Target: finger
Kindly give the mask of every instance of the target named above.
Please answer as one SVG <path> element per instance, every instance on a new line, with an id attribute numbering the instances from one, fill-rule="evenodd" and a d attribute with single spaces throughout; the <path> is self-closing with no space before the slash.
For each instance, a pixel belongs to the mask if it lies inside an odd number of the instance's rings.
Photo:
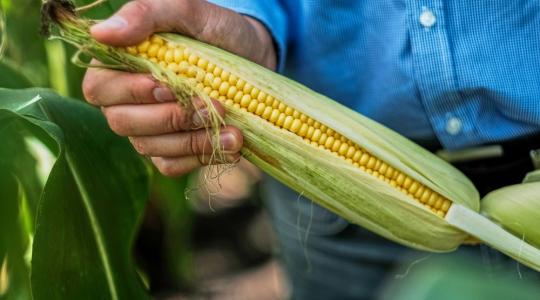
<path id="1" fill-rule="evenodd" d="M 174 32 L 184 34 L 214 45 L 252 60 L 258 63 L 264 63 L 261 48 L 261 43 L 273 45 L 265 39 L 271 39 L 267 33 L 261 36 L 259 28 L 246 18 L 233 11 L 202 0 L 166 0 L 162 1 L 146 0 L 135 0 L 127 3 L 112 17 L 91 27 L 91 34 L 100 42 L 120 47 L 138 44 L 155 32 Z"/>
<path id="2" fill-rule="evenodd" d="M 211 132 L 201 128 L 201 130 L 175 133 L 156 136 L 138 137 L 130 137 L 130 141 L 138 153 L 146 156 L 159 157 L 178 157 L 198 155 L 208 155 L 214 152 L 213 146 Z M 220 146 L 224 153 L 232 154 L 240 151 L 243 144 L 243 138 L 239 129 L 229 126 L 222 129 L 220 133 Z"/>
<path id="3" fill-rule="evenodd" d="M 151 159 L 153 163 L 157 168 L 163 175 L 171 177 L 184 175 L 202 166 L 210 163 L 210 156 L 205 156 L 201 157 L 195 156 L 187 156 L 185 157 L 174 158 L 152 157 Z M 239 153 L 226 155 L 226 162 L 220 162 L 214 161 L 215 164 L 222 163 L 233 163 L 237 161 L 240 157 Z"/>
<path id="4" fill-rule="evenodd" d="M 204 107 L 195 112 L 193 110 L 184 108 L 175 102 L 167 103 L 128 105 L 120 105 L 105 107 L 102 110 L 106 117 L 110 127 L 116 133 L 123 136 L 140 136 L 159 135 L 193 129 L 199 128 L 208 123 L 208 110 Z M 225 113 L 223 106 L 217 101 L 213 101 L 214 107 L 222 117 Z"/>
<path id="5" fill-rule="evenodd" d="M 162 86 L 149 75 L 124 72 L 106 69 L 92 68 L 86 72 L 83 82 L 83 92 L 86 99 L 89 103 L 99 106 L 107 106 L 123 104 L 144 104 L 175 101 L 174 95 L 169 89 Z"/>

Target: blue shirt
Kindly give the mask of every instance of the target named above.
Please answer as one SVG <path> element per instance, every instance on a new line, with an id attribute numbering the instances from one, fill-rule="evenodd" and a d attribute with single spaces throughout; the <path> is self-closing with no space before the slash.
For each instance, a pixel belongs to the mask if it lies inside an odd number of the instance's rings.
<path id="1" fill-rule="evenodd" d="M 540 131 L 540 0 L 373 0 L 213 0 L 213 2 L 260 20 L 273 35 L 279 51 L 280 70 L 287 76 L 413 139 L 438 139 L 448 150 L 514 138 Z"/>

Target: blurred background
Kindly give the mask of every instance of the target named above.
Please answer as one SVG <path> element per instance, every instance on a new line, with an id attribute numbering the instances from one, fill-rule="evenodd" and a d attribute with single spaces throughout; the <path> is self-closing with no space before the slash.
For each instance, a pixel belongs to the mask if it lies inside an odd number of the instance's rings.
<path id="1" fill-rule="evenodd" d="M 140 274 L 156 299 L 287 299 L 288 291 L 285 274 L 279 262 L 279 248 L 259 194 L 258 184 L 262 177 L 260 171 L 246 161 L 242 161 L 218 177 L 208 176 L 209 170 L 205 169 L 185 177 L 172 179 L 161 177 L 156 171 L 152 180 L 150 197 L 135 245 L 134 253 Z M 389 278 L 385 289 L 381 294 L 381 299 L 540 299 L 539 283 L 510 274 L 509 278 L 488 278 L 480 271 L 482 262 L 473 261 L 463 256 L 441 256 L 432 254 L 421 257 L 411 257 L 410 262 L 398 269 Z M 69 63 L 75 50 L 56 40 L 46 40 L 39 33 L 41 0 L 0 0 L 1 13 L 5 22 L 0 27 L 2 42 L 0 66 L 3 70 L 12 69 L 33 86 L 48 87 L 65 96 L 83 100 L 80 84 L 85 71 Z M 112 0 L 107 4 L 91 12 L 90 16 L 94 18 L 104 18 L 123 4 L 124 0 Z M 0 75 L 0 87 L 10 87 L 14 75 L 7 76 Z M 0 300 L 2 298 L 3 271 L 0 265 Z M 47 168 L 47 156 L 36 158 Z M 76 1 L 79 6 L 92 1 Z M 49 169 L 52 163 L 49 158 L 48 165 Z M 520 267 L 516 264 L 517 273 Z"/>

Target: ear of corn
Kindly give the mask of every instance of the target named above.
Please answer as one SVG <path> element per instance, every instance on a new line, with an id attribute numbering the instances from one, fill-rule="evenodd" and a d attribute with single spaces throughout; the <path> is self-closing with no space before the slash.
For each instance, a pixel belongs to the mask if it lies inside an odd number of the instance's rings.
<path id="1" fill-rule="evenodd" d="M 512 232 L 518 237 L 540 248 L 540 182 L 527 183 L 510 186 L 494 191 L 485 196 L 482 202 L 482 212 Z"/>
<path id="2" fill-rule="evenodd" d="M 176 91 L 181 105 L 188 106 L 191 95 L 198 95 L 204 99 L 215 98 L 221 101 L 227 110 L 225 123 L 237 126 L 244 134 L 243 155 L 266 172 L 298 191 L 302 195 L 331 210 L 353 223 L 360 225 L 392 240 L 414 248 L 438 252 L 454 250 L 469 236 L 462 228 L 448 222 L 448 216 L 471 214 L 478 216 L 479 202 L 478 192 L 467 178 L 454 168 L 434 155 L 391 130 L 297 83 L 246 60 L 214 47 L 174 34 L 155 35 L 138 45 L 124 49 L 118 49 L 99 44 L 87 34 L 89 23 L 65 12 L 56 12 L 52 18 L 60 23 L 59 35 L 90 55 L 115 67 L 138 72 L 149 72 Z M 540 255 L 537 262 L 540 267 Z"/>

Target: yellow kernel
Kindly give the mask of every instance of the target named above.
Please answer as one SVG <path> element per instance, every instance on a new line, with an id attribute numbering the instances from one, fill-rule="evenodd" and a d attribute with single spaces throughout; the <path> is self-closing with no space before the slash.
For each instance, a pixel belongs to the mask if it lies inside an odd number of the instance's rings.
<path id="1" fill-rule="evenodd" d="M 311 126 L 307 125 L 307 122 L 306 124 L 308 127 L 307 131 L 305 136 L 307 136 L 305 137 L 311 140 L 313 135 L 315 131 L 315 128 Z"/>
<path id="2" fill-rule="evenodd" d="M 206 68 L 206 71 L 210 73 L 214 73 L 213 72 L 215 68 L 216 67 L 214 63 L 209 62 Z"/>
<path id="3" fill-rule="evenodd" d="M 329 128 L 327 129 L 327 133 L 330 137 L 330 135 L 334 135 L 335 131 L 333 129 Z"/>
<path id="4" fill-rule="evenodd" d="M 195 77 L 197 81 L 201 83 L 201 85 L 204 79 L 205 75 L 204 71 L 203 71 L 199 69 L 197 69 L 197 72 Z"/>
<path id="5" fill-rule="evenodd" d="M 294 119 L 294 120 L 291 125 L 290 130 L 291 132 L 296 133 L 299 131 L 302 125 L 302 122 L 298 119 Z"/>
<path id="6" fill-rule="evenodd" d="M 219 77 L 215 77 L 212 82 L 211 87 L 216 90 L 221 86 L 221 78 Z"/>
<path id="7" fill-rule="evenodd" d="M 137 46 L 137 51 L 140 53 L 146 53 L 151 44 L 149 44 L 151 43 L 147 40 Z"/>
<path id="8" fill-rule="evenodd" d="M 174 51 L 171 49 L 167 49 L 166 54 L 165 52 L 165 56 L 164 58 L 167 63 L 171 63 L 174 62 Z"/>
<path id="9" fill-rule="evenodd" d="M 294 119 L 293 120 L 292 116 L 286 116 L 286 117 L 283 124 L 283 128 L 288 129 L 290 128 L 292 124 Z"/>
<path id="10" fill-rule="evenodd" d="M 198 60 L 197 65 L 198 67 L 202 69 L 206 69 L 206 68 L 208 64 L 208 60 L 204 59 L 202 59 L 202 58 Z"/>
<path id="11" fill-rule="evenodd" d="M 318 129 L 314 129 L 314 131 L 311 138 L 312 141 L 318 142 L 321 136 L 322 132 Z"/>
<path id="12" fill-rule="evenodd" d="M 179 68 L 177 64 L 175 63 L 170 63 L 169 65 L 168 63 L 167 69 L 171 70 L 172 72 L 177 73 L 179 70 Z"/>
<path id="13" fill-rule="evenodd" d="M 403 173 L 399 173 L 397 177 L 396 176 L 396 181 L 400 186 L 403 185 L 403 184 L 405 180 L 405 175 Z"/>
<path id="14" fill-rule="evenodd" d="M 212 90 L 211 87 L 207 86 L 203 88 L 203 92 L 207 95 L 208 95 L 210 94 Z"/>
<path id="15" fill-rule="evenodd" d="M 231 86 L 236 85 L 238 82 L 238 77 L 236 75 L 232 74 L 229 77 L 229 82 Z"/>
<path id="16" fill-rule="evenodd" d="M 280 113 L 276 122 L 276 125 L 281 127 L 282 126 L 284 122 L 286 117 L 287 117 L 284 113 Z"/>
<path id="17" fill-rule="evenodd" d="M 274 102 L 274 98 L 270 95 L 267 95 L 265 102 L 266 105 L 271 106 L 272 106 Z"/>
<path id="18" fill-rule="evenodd" d="M 289 116 L 292 116 L 294 110 L 290 107 L 287 106 L 285 109 L 284 113 Z"/>
<path id="19" fill-rule="evenodd" d="M 432 193 L 428 199 L 427 204 L 427 205 L 431 207 L 432 206 L 436 203 L 437 197 L 438 196 L 434 193 Z"/>
<path id="20" fill-rule="evenodd" d="M 233 106 L 234 104 L 233 100 L 229 99 L 228 98 L 225 102 L 225 105 L 229 106 Z"/>
<path id="21" fill-rule="evenodd" d="M 382 163 L 381 160 L 377 159 L 376 158 L 375 167 L 374 165 L 374 170 L 379 170 L 380 167 Z"/>
<path id="22" fill-rule="evenodd" d="M 209 95 L 210 98 L 217 99 L 219 96 L 219 94 L 217 90 L 213 90 Z"/>
<path id="23" fill-rule="evenodd" d="M 346 143 L 342 143 L 339 148 L 338 151 L 339 154 L 345 156 L 350 152 L 348 150 L 353 147 L 351 147 Z M 353 156 L 352 155 L 349 157 L 346 158 L 349 159 Z M 354 147 L 353 150 L 354 152 Z"/>
<path id="24" fill-rule="evenodd" d="M 237 94 L 237 90 L 236 86 L 230 86 L 228 90 L 226 95 L 228 99 L 233 99 L 236 94 Z"/>
<path id="25" fill-rule="evenodd" d="M 313 119 L 308 117 L 307 122 L 306 122 L 309 126 L 313 126 L 314 124 L 314 120 Z"/>
<path id="26" fill-rule="evenodd" d="M 230 77 L 230 72 L 224 70 L 224 72 L 223 70 L 220 76 L 223 81 L 228 81 Z"/>
<path id="27" fill-rule="evenodd" d="M 338 152 L 339 149 L 341 145 L 341 141 L 339 140 L 335 140 L 334 142 L 331 147 L 332 152 Z M 335 137 L 333 138 L 335 139 Z"/>
<path id="28" fill-rule="evenodd" d="M 320 137 L 318 142 L 319 144 L 324 146 L 328 138 L 327 134 L 326 133 L 322 133 Z"/>
<path id="29" fill-rule="evenodd" d="M 224 71 L 219 67 L 217 65 L 214 69 L 213 73 L 215 76 L 219 76 L 220 77 L 222 72 Z"/>
<path id="30" fill-rule="evenodd" d="M 227 95 L 228 89 L 229 89 L 229 85 L 228 82 L 222 82 L 219 87 L 218 92 L 219 90 L 220 95 L 224 95 L 223 96 Z"/>
<path id="31" fill-rule="evenodd" d="M 346 155 L 345 153 L 346 158 L 351 158 L 353 161 L 357 161 L 357 158 L 356 160 L 353 158 L 355 153 L 356 153 L 356 149 L 354 147 L 347 145 L 348 146 L 347 148 Z"/>
<path id="32" fill-rule="evenodd" d="M 149 46 L 148 51 L 147 53 L 148 57 L 152 58 L 156 57 L 158 52 L 160 48 L 160 46 L 156 44 L 153 44 Z"/>
<path id="33" fill-rule="evenodd" d="M 196 88 L 201 91 L 204 89 L 204 85 L 201 83 L 197 83 Z"/>
<path id="34" fill-rule="evenodd" d="M 211 86 L 213 82 L 214 78 L 213 74 L 210 73 L 206 73 L 203 81 L 206 86 Z"/>
<path id="35" fill-rule="evenodd" d="M 445 216 L 445 212 L 440 210 L 438 210 L 437 213 L 438 216 L 442 218 L 446 217 Z"/>
<path id="36" fill-rule="evenodd" d="M 298 132 L 298 135 L 302 137 L 306 137 L 309 139 L 309 136 L 308 138 L 307 135 L 308 131 L 310 127 L 305 123 L 303 123 L 300 121 L 302 125 L 301 126 Z"/>
<path id="37" fill-rule="evenodd" d="M 292 116 L 294 117 L 292 118 L 296 118 L 299 119 L 301 114 L 299 111 L 295 110 L 294 109 Z"/>
<path id="38" fill-rule="evenodd" d="M 420 186 L 414 194 L 414 197 L 418 199 L 423 195 L 425 188 L 424 186 Z"/>
<path id="39" fill-rule="evenodd" d="M 239 109 L 240 109 L 240 105 L 237 103 L 236 102 L 233 106 L 234 108 Z"/>
<path id="40" fill-rule="evenodd" d="M 325 142 L 325 144 L 324 144 L 327 149 L 331 149 L 332 145 L 333 145 L 335 140 L 333 136 L 329 136 Z"/>
<path id="41" fill-rule="evenodd" d="M 318 121 L 314 121 L 313 127 L 317 129 L 319 129 L 321 125 Z"/>
<path id="42" fill-rule="evenodd" d="M 361 150 L 355 148 L 354 151 L 355 151 L 352 158 L 354 160 L 352 161 L 358 162 L 360 160 L 363 153 Z M 353 148 L 352 146 L 351 148 Z"/>
<path id="43" fill-rule="evenodd" d="M 413 194 L 418 190 L 419 186 L 419 184 L 415 181 L 413 182 L 412 183 L 408 189 L 408 191 L 412 194 Z"/>
<path id="44" fill-rule="evenodd" d="M 277 110 L 272 110 L 271 114 L 268 120 L 273 123 L 275 123 L 277 121 L 280 114 L 281 113 Z"/>
<path id="45" fill-rule="evenodd" d="M 277 109 L 281 112 L 284 112 L 287 107 L 284 103 L 280 102 Z"/>
<path id="46" fill-rule="evenodd" d="M 437 200 L 434 205 L 434 208 L 437 209 L 441 209 L 442 205 L 444 201 L 440 196 L 437 199 Z"/>
<path id="47" fill-rule="evenodd" d="M 251 98 L 250 95 L 246 94 L 244 94 L 240 101 L 240 106 L 243 107 L 247 107 L 250 102 L 251 102 Z"/>
<path id="48" fill-rule="evenodd" d="M 195 54 L 191 54 L 188 59 L 188 63 L 192 65 L 196 65 L 199 59 Z"/>
<path id="49" fill-rule="evenodd" d="M 403 184 L 403 187 L 408 190 L 413 182 L 411 178 L 407 176 L 406 175 L 405 180 Z"/>
<path id="50" fill-rule="evenodd" d="M 226 99 L 226 97 L 224 96 L 219 96 L 218 99 L 219 101 L 224 102 Z"/>
<path id="51" fill-rule="evenodd" d="M 177 63 L 180 63 L 183 59 L 183 51 L 181 49 L 177 48 L 175 48 L 173 52 L 174 61 Z"/>
<path id="52" fill-rule="evenodd" d="M 279 109 L 278 108 L 281 103 L 280 101 L 276 100 L 272 103 L 272 107 L 275 109 Z"/>
<path id="53" fill-rule="evenodd" d="M 235 103 L 240 103 L 241 100 L 244 95 L 241 91 L 238 91 L 235 95 L 233 100 L 234 100 Z"/>
<path id="54" fill-rule="evenodd" d="M 251 84 L 247 83 L 246 83 L 243 88 L 244 95 L 245 94 L 250 94 L 253 88 L 253 86 Z"/>
<path id="55" fill-rule="evenodd" d="M 238 83 L 237 81 L 236 85 L 238 89 L 238 90 L 242 90 L 242 92 L 244 87 L 245 87 L 246 82 L 242 79 L 238 79 Z"/>
<path id="56" fill-rule="evenodd" d="M 259 94 L 260 90 L 256 88 L 254 88 L 251 90 L 251 94 L 252 98 L 257 99 L 257 98 Z"/>
<path id="57" fill-rule="evenodd" d="M 247 108 L 248 111 L 251 112 L 255 112 L 256 109 L 258 105 L 258 101 L 256 100 L 251 100 Z"/>
<path id="58" fill-rule="evenodd" d="M 423 203 L 427 203 L 428 200 L 431 195 L 431 191 L 429 189 L 425 189 L 421 196 L 420 197 L 420 201 Z"/>
<path id="59" fill-rule="evenodd" d="M 445 199 L 442 205 L 441 210 L 445 212 L 447 212 L 449 209 L 451 205 L 451 201 L 450 201 L 446 199 Z"/>
<path id="60" fill-rule="evenodd" d="M 148 59 L 148 57 L 146 53 L 142 53 L 138 55 L 140 56 L 139 57 L 143 58 Z M 165 67 L 166 67 L 166 63 L 164 62 L 163 62 Z"/>
<path id="61" fill-rule="evenodd" d="M 186 61 L 182 61 L 178 66 L 179 66 L 178 73 L 184 74 L 187 73 L 190 67 L 188 63 Z"/>
<path id="62" fill-rule="evenodd" d="M 386 163 L 382 162 L 378 169 L 379 173 L 384 174 L 385 174 L 387 169 L 388 169 L 388 165 Z"/>
<path id="63" fill-rule="evenodd" d="M 197 71 L 196 67 L 191 66 L 188 68 L 187 75 L 192 78 L 196 77 L 197 73 Z"/>
<path id="64" fill-rule="evenodd" d="M 373 157 L 370 157 L 367 163 L 366 168 L 369 169 L 373 169 L 375 165 L 376 161 L 377 160 Z"/>
<path id="65" fill-rule="evenodd" d="M 368 162 L 370 161 L 371 157 L 370 155 L 366 153 L 362 153 L 361 157 L 360 158 L 359 163 L 362 167 L 363 166 L 367 167 Z M 359 150 L 358 152 L 360 152 Z"/>
<path id="66" fill-rule="evenodd" d="M 161 46 L 156 56 L 159 61 L 163 61 L 165 60 L 165 56 L 168 49 L 166 46 Z"/>
<path id="67" fill-rule="evenodd" d="M 158 36 L 157 35 L 153 35 L 150 39 L 151 43 L 156 44 L 160 46 L 162 46 L 164 44 L 164 40 Z"/>
<path id="68" fill-rule="evenodd" d="M 265 105 L 264 110 L 261 115 L 262 118 L 266 120 L 268 120 L 270 117 L 273 110 L 271 107 Z"/>
<path id="69" fill-rule="evenodd" d="M 308 118 L 305 114 L 301 114 L 300 116 L 300 120 L 304 123 L 307 123 Z"/>
<path id="70" fill-rule="evenodd" d="M 261 91 L 260 91 L 257 97 L 257 100 L 260 102 L 265 102 L 266 100 L 267 94 L 265 92 Z"/>
<path id="71" fill-rule="evenodd" d="M 255 114 L 260 116 L 261 115 L 262 115 L 265 109 L 266 105 L 263 103 L 261 103 L 259 102 L 255 110 Z"/>

